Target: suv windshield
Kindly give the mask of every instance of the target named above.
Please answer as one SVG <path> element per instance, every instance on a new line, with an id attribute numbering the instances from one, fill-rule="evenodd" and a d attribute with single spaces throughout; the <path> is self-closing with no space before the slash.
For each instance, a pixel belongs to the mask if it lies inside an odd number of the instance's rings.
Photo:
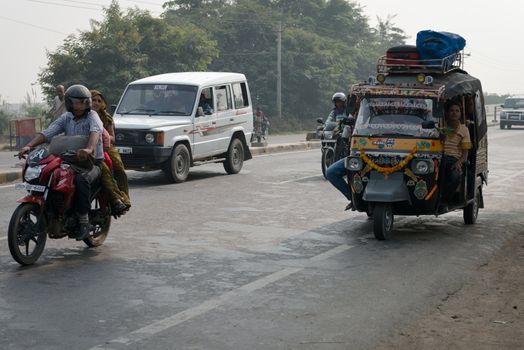
<path id="1" fill-rule="evenodd" d="M 121 114 L 135 114 L 189 116 L 192 114 L 198 88 L 196 86 L 167 84 L 145 84 L 143 85 L 130 85 L 124 95 L 116 113 Z"/>
<path id="2" fill-rule="evenodd" d="M 515 98 L 510 98 L 512 99 L 506 99 L 504 103 L 504 108 L 511 108 L 513 109 L 524 108 L 524 98 L 519 99 Z"/>
<path id="3" fill-rule="evenodd" d="M 404 97 L 375 97 L 371 98 L 362 98 L 355 127 L 355 134 L 363 136 L 394 136 L 431 137 L 435 137 L 435 129 L 422 129 L 422 122 L 426 121 L 435 120 L 433 117 L 433 100 L 431 99 Z"/>

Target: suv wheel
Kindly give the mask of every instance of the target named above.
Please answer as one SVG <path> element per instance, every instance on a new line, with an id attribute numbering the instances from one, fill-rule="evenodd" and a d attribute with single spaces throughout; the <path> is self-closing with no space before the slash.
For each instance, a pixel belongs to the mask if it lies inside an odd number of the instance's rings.
<path id="1" fill-rule="evenodd" d="M 228 174 L 234 174 L 239 173 L 242 168 L 244 159 L 244 147 L 242 142 L 238 138 L 234 138 L 231 142 L 226 155 L 226 160 L 223 162 L 224 168 Z"/>
<path id="2" fill-rule="evenodd" d="M 174 149 L 168 161 L 166 162 L 163 170 L 165 175 L 169 182 L 174 183 L 179 183 L 183 182 L 187 179 L 189 171 L 190 165 L 190 156 L 189 152 L 187 148 L 184 144 L 178 144 Z"/>

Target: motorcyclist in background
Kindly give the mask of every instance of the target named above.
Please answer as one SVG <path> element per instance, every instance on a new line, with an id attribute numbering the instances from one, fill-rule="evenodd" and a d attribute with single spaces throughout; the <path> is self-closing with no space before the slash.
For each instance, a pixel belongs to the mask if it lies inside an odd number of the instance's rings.
<path id="1" fill-rule="evenodd" d="M 347 182 L 344 178 L 347 174 L 345 166 L 345 157 L 337 161 L 327 168 L 325 176 L 330 183 L 336 188 L 348 199 L 349 203 L 345 208 L 346 211 L 352 208 L 351 195 Z M 346 115 L 346 95 L 342 92 L 338 92 L 333 95 L 332 99 L 334 106 L 327 119 L 326 122 L 333 122 L 337 121 L 337 116 L 341 115 L 351 123 L 353 118 Z"/>
<path id="2" fill-rule="evenodd" d="M 48 128 L 39 133 L 24 147 L 18 152 L 18 157 L 22 158 L 34 147 L 45 142 L 50 142 L 53 137 L 63 133 L 67 136 L 89 136 L 88 142 L 86 147 L 77 151 L 77 155 L 80 160 L 85 160 L 91 156 L 95 157 L 95 163 L 92 167 L 77 172 L 75 179 L 76 190 L 75 193 L 75 203 L 80 229 L 76 238 L 78 240 L 83 240 L 89 237 L 90 228 L 88 215 L 91 205 L 90 201 L 91 191 L 91 185 L 100 177 L 101 171 L 99 165 L 104 158 L 101 133 L 102 133 L 102 123 L 97 113 L 91 110 L 91 93 L 85 86 L 79 85 L 73 85 L 66 90 L 65 95 L 65 105 L 68 112 L 63 114 L 50 124 Z"/>
<path id="3" fill-rule="evenodd" d="M 336 92 L 332 97 L 332 101 L 334 104 L 334 106 L 327 118 L 326 123 L 331 122 L 335 122 L 336 120 L 336 116 L 339 115 L 346 115 L 345 106 L 346 108 L 346 95 L 342 92 Z"/>

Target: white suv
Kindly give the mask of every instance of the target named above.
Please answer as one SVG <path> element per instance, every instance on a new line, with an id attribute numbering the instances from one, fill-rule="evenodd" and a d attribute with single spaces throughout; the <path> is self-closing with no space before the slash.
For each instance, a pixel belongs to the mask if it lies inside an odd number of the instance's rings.
<path id="1" fill-rule="evenodd" d="M 127 169 L 142 170 L 162 169 L 170 182 L 182 182 L 186 180 L 191 166 L 214 162 L 222 162 L 227 173 L 234 174 L 240 171 L 244 161 L 252 158 L 246 139 L 250 140 L 253 128 L 253 112 L 248 85 L 244 74 L 235 73 L 202 72 L 185 72 L 164 74 L 140 79 L 129 84 L 120 100 L 114 115 L 116 146 Z"/>
<path id="2" fill-rule="evenodd" d="M 503 129 L 506 127 L 510 129 L 512 125 L 524 125 L 524 97 L 508 97 L 502 106 L 502 110 L 500 114 L 500 128 Z"/>

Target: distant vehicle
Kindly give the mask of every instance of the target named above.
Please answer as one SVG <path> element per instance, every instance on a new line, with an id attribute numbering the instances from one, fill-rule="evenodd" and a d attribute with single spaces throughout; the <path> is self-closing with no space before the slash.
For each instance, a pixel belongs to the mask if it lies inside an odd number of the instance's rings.
<path id="1" fill-rule="evenodd" d="M 506 99 L 503 105 L 501 105 L 502 109 L 500 116 L 500 129 L 508 128 L 508 129 L 512 127 L 512 125 L 524 125 L 524 96 L 520 97 L 510 97 Z"/>
<path id="2" fill-rule="evenodd" d="M 240 172 L 244 161 L 252 158 L 246 139 L 250 140 L 253 128 L 253 110 L 247 81 L 243 74 L 215 72 L 185 72 L 164 74 L 149 77 L 132 82 L 127 87 L 116 109 L 114 117 L 116 129 L 116 147 L 120 154 L 126 168 L 144 171 L 158 169 L 162 169 L 170 182 L 182 182 L 186 180 L 190 167 L 207 163 L 222 163 L 228 175 Z"/>

